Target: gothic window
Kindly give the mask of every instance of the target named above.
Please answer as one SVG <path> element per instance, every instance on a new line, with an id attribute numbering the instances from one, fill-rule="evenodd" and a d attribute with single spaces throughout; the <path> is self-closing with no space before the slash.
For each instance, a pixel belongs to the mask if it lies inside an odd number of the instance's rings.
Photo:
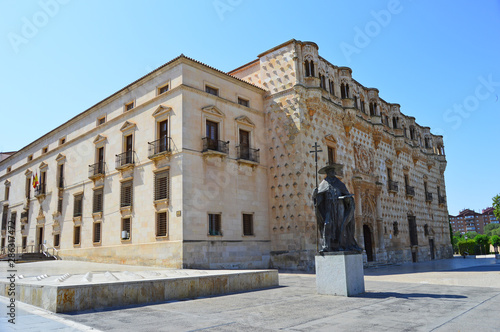
<path id="1" fill-rule="evenodd" d="M 312 60 L 307 60 L 304 62 L 305 68 L 305 76 L 308 77 L 314 77 L 314 64 Z"/>
<path id="2" fill-rule="evenodd" d="M 374 102 L 370 102 L 369 104 L 370 112 L 370 116 L 376 116 L 377 114 L 377 104 Z"/>
<path id="3" fill-rule="evenodd" d="M 326 90 L 326 85 L 325 76 L 321 74 L 319 74 L 320 80 L 320 86 L 321 88 Z"/>
<path id="4" fill-rule="evenodd" d="M 357 110 L 358 106 L 357 96 L 355 96 L 355 95 L 353 96 L 354 102 L 354 106 Z"/>
<path id="5" fill-rule="evenodd" d="M 361 97 L 360 102 L 360 108 L 362 112 L 366 114 L 365 105 L 365 103 L 363 97 Z"/>
<path id="6" fill-rule="evenodd" d="M 334 86 L 334 82 L 331 78 L 331 80 L 329 80 L 329 90 L 330 94 L 335 95 Z"/>
<path id="7" fill-rule="evenodd" d="M 394 116 L 392 119 L 393 128 L 396 129 L 398 128 L 398 123 L 397 119 L 398 121 L 397 117 Z"/>
<path id="8" fill-rule="evenodd" d="M 342 83 L 341 86 L 341 97 L 342 99 L 349 98 L 349 85 L 346 83 Z"/>

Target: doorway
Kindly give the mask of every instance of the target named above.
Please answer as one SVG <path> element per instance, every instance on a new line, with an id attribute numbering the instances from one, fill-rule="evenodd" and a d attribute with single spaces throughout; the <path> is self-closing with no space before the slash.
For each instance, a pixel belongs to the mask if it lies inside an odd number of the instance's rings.
<path id="1" fill-rule="evenodd" d="M 431 260 L 434 260 L 435 258 L 435 252 L 434 239 L 429 239 L 429 244 Z"/>
<path id="2" fill-rule="evenodd" d="M 369 226 L 365 224 L 363 227 L 364 244 L 365 250 L 367 256 L 367 260 L 368 262 L 372 262 L 374 260 L 373 257 L 372 232 Z"/>
<path id="3" fill-rule="evenodd" d="M 41 246 L 43 243 L 43 232 L 44 228 L 42 227 L 38 227 L 37 232 L 37 248 L 35 248 L 39 251 L 41 251 Z"/>

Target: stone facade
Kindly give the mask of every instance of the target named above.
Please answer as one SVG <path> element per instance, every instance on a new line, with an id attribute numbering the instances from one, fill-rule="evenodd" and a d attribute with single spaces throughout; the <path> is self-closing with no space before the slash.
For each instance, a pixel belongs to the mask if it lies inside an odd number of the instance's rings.
<path id="1" fill-rule="evenodd" d="M 9 191 L 0 204 L 3 221 L 2 246 L 6 245 L 8 220 L 16 221 L 16 245 L 30 247 L 44 243 L 49 247 L 57 247 L 62 258 L 192 268 L 260 268 L 275 267 L 307 270 L 313 268 L 317 239 L 311 196 L 315 185 L 314 142 L 320 144 L 319 166 L 333 160 L 344 165 L 342 179 L 356 198 L 357 241 L 365 250 L 364 261 L 395 262 L 450 257 L 448 218 L 445 196 L 444 172 L 446 164 L 441 136 L 432 135 L 429 128 L 417 125 L 414 118 L 401 113 L 399 105 L 387 103 L 379 97 L 377 89 L 364 87 L 351 77 L 351 69 L 333 65 L 319 56 L 317 44 L 292 40 L 259 55 L 258 59 L 227 74 L 184 56 L 176 58 L 114 94 L 0 162 L 0 194 Z M 31 187 L 34 174 L 43 182 L 36 197 Z"/>

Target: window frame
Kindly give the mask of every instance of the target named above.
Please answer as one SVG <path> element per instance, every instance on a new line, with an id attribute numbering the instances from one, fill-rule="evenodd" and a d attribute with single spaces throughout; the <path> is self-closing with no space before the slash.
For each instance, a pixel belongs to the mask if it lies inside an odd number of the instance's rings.
<path id="1" fill-rule="evenodd" d="M 222 227 L 222 213 L 220 212 L 209 212 L 207 215 L 207 224 L 208 228 L 207 233 L 208 236 L 223 236 Z M 218 218 L 214 219 L 213 218 L 212 216 L 218 216 Z"/>
<path id="2" fill-rule="evenodd" d="M 156 212 L 155 217 L 155 234 L 156 238 L 161 238 L 168 237 L 169 233 L 168 227 L 169 225 L 169 219 L 168 212 L 167 210 L 164 210 Z M 165 232 L 160 234 L 159 229 L 160 231 L 160 223 L 159 216 L 165 214 L 165 218 L 164 222 L 165 222 L 164 228 Z"/>
<path id="3" fill-rule="evenodd" d="M 103 243 L 102 242 L 102 222 L 100 221 L 95 221 L 94 223 L 93 221 L 92 232 L 92 242 L 94 245 Z M 97 242 L 96 240 L 96 231 L 98 227 L 98 233 L 99 237 Z"/>
<path id="4" fill-rule="evenodd" d="M 81 244 L 81 225 L 74 225 L 73 230 L 73 246 L 80 246 Z M 76 241 L 77 239 L 78 237 L 78 242 Z"/>
<path id="5" fill-rule="evenodd" d="M 121 241 L 126 241 L 130 242 L 132 237 L 132 220 L 131 216 L 127 216 L 122 218 L 121 217 L 120 236 Z M 125 221 L 128 220 L 128 237 L 126 238 L 123 237 L 123 232 L 126 231 L 127 231 L 124 226 L 125 226 Z"/>
<path id="6" fill-rule="evenodd" d="M 254 217 L 254 213 L 247 213 L 243 212 L 242 215 L 242 236 L 255 236 L 255 228 Z M 247 233 L 245 232 L 247 227 L 245 227 L 246 221 L 249 222 L 250 233 Z M 250 218 L 250 220 L 245 220 L 245 216 Z"/>
<path id="7" fill-rule="evenodd" d="M 157 87 L 157 96 L 161 95 L 169 91 L 170 91 L 170 82 L 168 82 L 162 85 Z M 163 88 L 164 90 L 166 87 L 166 90 L 162 92 Z"/>
<path id="8" fill-rule="evenodd" d="M 217 87 L 211 84 L 207 84 L 205 83 L 204 91 L 209 94 L 218 97 L 220 97 L 220 88 Z M 211 92 L 208 90 L 214 90 Z M 216 92 L 214 95 L 213 91 L 214 92 Z"/>

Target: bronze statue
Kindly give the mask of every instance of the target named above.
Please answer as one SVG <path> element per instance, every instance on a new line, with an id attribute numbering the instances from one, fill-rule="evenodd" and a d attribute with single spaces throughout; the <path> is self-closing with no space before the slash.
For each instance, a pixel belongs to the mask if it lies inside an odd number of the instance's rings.
<path id="1" fill-rule="evenodd" d="M 362 250 L 357 244 L 354 237 L 355 233 L 355 228 L 354 213 L 355 205 L 353 195 L 349 193 L 344 183 L 339 180 L 335 175 L 339 173 L 342 169 L 342 165 L 333 163 L 320 169 L 318 173 L 327 175 L 326 177 L 313 192 L 313 200 L 316 213 L 317 223 L 320 233 L 320 253 L 332 251 L 356 251 L 361 252 Z"/>

